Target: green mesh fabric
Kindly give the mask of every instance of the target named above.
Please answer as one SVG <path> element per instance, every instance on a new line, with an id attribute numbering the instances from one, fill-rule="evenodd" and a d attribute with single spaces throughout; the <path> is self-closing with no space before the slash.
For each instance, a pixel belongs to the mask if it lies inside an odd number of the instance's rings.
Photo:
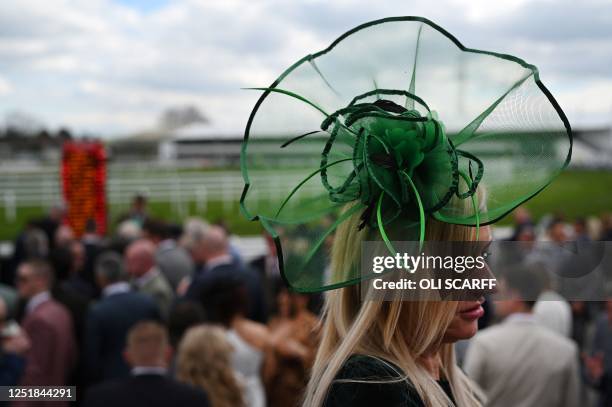
<path id="1" fill-rule="evenodd" d="M 352 216 L 361 216 L 360 228 L 367 228 L 370 238 L 383 240 L 392 253 L 391 240 L 426 240 L 425 225 L 430 217 L 444 222 L 473 226 L 493 223 L 546 187 L 570 161 L 572 140 L 570 126 L 561 108 L 540 80 L 537 68 L 513 56 L 466 48 L 449 33 L 424 17 L 397 17 L 368 22 L 344 34 L 323 51 L 308 55 L 287 69 L 270 87 L 252 88 L 263 92 L 249 117 L 240 159 L 245 183 L 240 209 L 250 220 L 259 220 L 276 241 L 282 274 L 287 283 L 296 291 L 313 292 L 349 285 L 359 281 L 359 270 L 340 276 L 326 273 L 329 239 L 340 224 Z M 402 230 L 400 236 L 390 236 L 390 231 Z"/>

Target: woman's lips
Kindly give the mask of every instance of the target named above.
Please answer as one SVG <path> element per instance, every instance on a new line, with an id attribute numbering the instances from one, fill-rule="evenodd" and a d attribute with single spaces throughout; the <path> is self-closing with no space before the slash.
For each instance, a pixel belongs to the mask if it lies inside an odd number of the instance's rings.
<path id="1" fill-rule="evenodd" d="M 484 310 L 481 305 L 481 301 L 472 306 L 460 311 L 459 314 L 463 319 L 472 320 L 478 319 L 484 315 Z"/>

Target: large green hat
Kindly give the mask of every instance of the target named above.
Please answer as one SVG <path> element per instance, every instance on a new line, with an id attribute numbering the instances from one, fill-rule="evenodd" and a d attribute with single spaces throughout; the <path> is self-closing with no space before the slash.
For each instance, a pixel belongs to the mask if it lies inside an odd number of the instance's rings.
<path id="1" fill-rule="evenodd" d="M 253 88 L 263 91 L 248 120 L 240 159 L 245 183 L 240 207 L 247 218 L 260 221 L 276 242 L 282 276 L 295 291 L 314 292 L 353 284 L 361 280 L 359 269 L 340 278 L 326 275 L 326 240 L 348 218 L 360 213 L 362 227 L 370 228 L 372 239 L 380 239 L 392 250 L 390 231 L 400 224 L 410 226 L 402 232 L 402 240 L 426 240 L 425 225 L 429 216 L 446 223 L 475 226 L 493 223 L 544 189 L 570 161 L 572 140 L 569 122 L 556 101 L 540 80 L 538 68 L 514 56 L 466 48 L 447 31 L 422 17 L 392 17 L 363 24 L 342 35 L 324 50 L 305 56 L 286 70 L 269 87 Z"/>

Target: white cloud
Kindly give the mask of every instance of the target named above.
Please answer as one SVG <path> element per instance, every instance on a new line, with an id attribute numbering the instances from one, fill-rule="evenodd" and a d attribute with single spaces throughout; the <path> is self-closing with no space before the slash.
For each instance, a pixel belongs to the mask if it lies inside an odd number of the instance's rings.
<path id="1" fill-rule="evenodd" d="M 7 81 L 7 80 L 0 76 L 0 96 L 4 96 L 10 94 L 13 90 L 11 83 Z"/>
<path id="2" fill-rule="evenodd" d="M 483 0 L 468 3 L 458 0 L 438 1 L 435 10 L 427 0 L 416 0 L 402 6 L 393 1 L 369 2 L 365 0 L 320 1 L 248 0 L 177 0 L 151 12 L 141 12 L 108 0 L 58 0 L 51 2 L 24 0 L 18 3 L 0 2 L 0 60 L 3 66 L 0 81 L 0 96 L 10 92 L 11 97 L 0 99 L 0 115 L 13 110 L 29 111 L 44 118 L 52 126 L 67 125 L 76 130 L 106 134 L 136 131 L 154 125 L 161 109 L 176 104 L 195 104 L 219 126 L 243 127 L 257 94 L 238 90 L 243 87 L 268 85 L 288 66 L 306 54 L 323 48 L 345 31 L 365 21 L 391 15 L 424 15 L 449 30 L 468 46 L 515 53 L 540 66 L 545 82 L 569 112 L 578 111 L 577 104 L 588 100 L 588 111 L 602 118 L 609 112 L 610 98 L 601 83 L 612 79 L 608 68 L 612 62 L 612 26 L 599 19 L 584 29 L 592 10 L 612 12 L 612 4 L 585 1 L 578 5 L 564 0 L 551 11 L 556 27 L 566 21 L 563 31 L 545 26 L 547 16 L 535 13 L 553 6 L 547 1 L 529 0 L 494 2 Z"/>

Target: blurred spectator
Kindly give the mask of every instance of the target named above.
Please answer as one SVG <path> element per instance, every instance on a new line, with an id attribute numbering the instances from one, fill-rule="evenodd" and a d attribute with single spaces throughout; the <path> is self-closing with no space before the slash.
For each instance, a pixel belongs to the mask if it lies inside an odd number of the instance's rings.
<path id="1" fill-rule="evenodd" d="M 253 407 L 262 407 L 266 406 L 266 400 L 262 377 L 267 378 L 271 376 L 268 352 L 272 344 L 272 338 L 268 329 L 265 325 L 250 320 L 245 317 L 248 305 L 248 291 L 242 280 L 226 278 L 217 280 L 211 284 L 206 286 L 201 293 L 201 300 L 207 313 L 207 321 L 220 324 L 227 328 L 227 339 L 232 346 L 231 361 L 234 370 L 241 375 L 245 388 L 245 399 L 248 406 Z"/>
<path id="2" fill-rule="evenodd" d="M 538 269 L 522 267 L 511 271 L 503 278 L 499 280 L 499 295 L 504 300 L 495 302 L 496 309 L 504 321 L 479 332 L 471 341 L 465 359 L 465 371 L 485 392 L 488 406 L 502 407 L 529 406 L 574 407 L 579 405 L 581 385 L 579 376 L 578 353 L 576 345 L 568 339 L 541 326 L 532 315 L 533 299 L 538 297 L 542 288 L 538 278 L 534 278 L 538 273 Z"/>
<path id="3" fill-rule="evenodd" d="M 539 265 L 535 264 L 533 268 L 539 268 L 541 272 L 536 276 L 531 277 L 534 278 L 540 277 L 543 290 L 538 297 L 533 309 L 533 314 L 538 323 L 565 337 L 570 337 L 572 333 L 572 311 L 570 305 L 566 299 L 553 289 L 552 280 L 544 268 L 544 265 Z"/>
<path id="4" fill-rule="evenodd" d="M 607 300 L 605 311 L 600 314 L 595 322 L 595 335 L 593 341 L 592 351 L 590 355 L 584 357 L 585 365 L 589 380 L 600 393 L 600 399 L 599 406 L 606 407 L 612 405 L 612 300 Z"/>
<path id="5" fill-rule="evenodd" d="M 24 263 L 18 268 L 17 283 L 18 292 L 21 297 L 27 300 L 26 314 L 23 320 L 23 328 L 31 342 L 31 347 L 26 354 L 26 368 L 20 384 L 33 386 L 50 385 L 60 386 L 66 385 L 68 376 L 76 361 L 74 332 L 71 318 L 67 309 L 51 298 L 50 290 L 52 285 L 53 275 L 50 265 L 46 262 L 41 260 L 32 260 Z M 67 405 L 67 403 L 59 403 L 56 405 Z"/>
<path id="6" fill-rule="evenodd" d="M 229 239 L 231 232 L 228 223 L 223 219 L 218 219 L 213 225 L 221 228 L 225 233 L 228 238 L 228 242 L 229 252 L 232 258 L 235 263 L 241 266 L 243 265 L 242 255 L 238 249 Z"/>
<path id="7" fill-rule="evenodd" d="M 32 259 L 39 259 L 46 258 L 49 253 L 49 240 L 43 231 L 36 228 L 25 230 L 23 241 L 24 250 L 23 259 L 25 261 Z"/>
<path id="8" fill-rule="evenodd" d="M 0 283 L 0 299 L 3 301 L 6 308 L 6 316 L 10 318 L 16 318 L 17 314 L 17 310 L 19 298 L 17 292 L 13 287 Z"/>
<path id="9" fill-rule="evenodd" d="M 205 312 L 200 304 L 190 301 L 181 301 L 172 307 L 168 321 L 168 326 L 170 338 L 170 343 L 173 349 L 177 349 L 180 340 L 188 329 L 193 326 L 203 323 L 205 320 Z"/>
<path id="10" fill-rule="evenodd" d="M 85 253 L 85 260 L 83 265 L 83 269 L 81 274 L 83 279 L 93 288 L 95 298 L 99 294 L 95 285 L 94 266 L 95 259 L 102 249 L 103 245 L 103 239 L 98 233 L 96 222 L 92 218 L 87 220 L 84 233 L 81 239 Z"/>
<path id="11" fill-rule="evenodd" d="M 68 271 L 68 275 L 61 285 L 65 290 L 80 294 L 88 299 L 92 299 L 95 293 L 93 288 L 89 281 L 83 276 L 85 267 L 86 257 L 85 247 L 83 243 L 79 241 L 74 241 L 69 244 L 68 248 L 71 256 L 71 260 Z"/>
<path id="12" fill-rule="evenodd" d="M 18 384 L 24 370 L 25 364 L 25 360 L 23 356 L 30 347 L 30 342 L 28 337 L 14 321 L 7 320 L 7 308 L 5 302 L 0 297 L 0 335 L 1 339 L 0 356 L 0 386 L 14 386 Z M 4 405 L 0 401 L 0 405 Z"/>
<path id="13" fill-rule="evenodd" d="M 531 216 L 528 210 L 524 207 L 517 207 L 513 213 L 514 221 L 514 228 L 512 236 L 509 240 L 515 241 L 519 239 L 519 235 L 527 228 L 533 230 L 534 225 L 532 221 Z"/>
<path id="14" fill-rule="evenodd" d="M 178 244 L 175 236 L 173 235 L 171 225 L 166 224 L 161 221 L 154 221 L 148 220 L 145 224 L 144 230 L 146 231 L 146 236 L 157 244 L 157 251 L 155 257 L 155 261 L 159 269 L 170 284 L 174 291 L 182 279 L 192 277 L 194 272 L 194 264 L 187 250 Z"/>
<path id="15" fill-rule="evenodd" d="M 119 216 L 117 223 L 121 224 L 126 221 L 130 221 L 134 223 L 140 227 L 142 227 L 148 217 L 147 204 L 147 199 L 145 195 L 141 194 L 136 194 L 133 198 L 129 211 Z"/>
<path id="16" fill-rule="evenodd" d="M 547 237 L 550 241 L 559 243 L 567 241 L 568 237 L 566 232 L 566 228 L 565 224 L 561 218 L 554 218 L 550 223 L 547 228 Z"/>
<path id="17" fill-rule="evenodd" d="M 278 407 L 298 405 L 303 391 L 307 385 L 308 377 L 308 372 L 314 360 L 318 343 L 318 335 L 317 331 L 318 321 L 317 317 L 308 310 L 309 296 L 298 293 L 291 293 L 284 287 L 277 296 L 278 308 L 278 314 L 270 320 L 269 325 L 273 340 L 274 357 L 273 375 L 267 382 L 268 405 L 272 407 Z"/>
<path id="18" fill-rule="evenodd" d="M 604 214 L 602 217 L 602 227 L 600 240 L 605 241 L 612 241 L 612 214 Z"/>
<path id="19" fill-rule="evenodd" d="M 579 217 L 574 222 L 574 240 L 578 242 L 588 242 L 592 240 L 588 232 L 587 222 L 585 218 Z"/>
<path id="20" fill-rule="evenodd" d="M 581 350 L 584 350 L 586 345 L 587 332 L 589 329 L 589 324 L 592 319 L 591 314 L 592 307 L 584 301 L 570 301 L 570 304 L 572 312 L 572 338 Z"/>
<path id="21" fill-rule="evenodd" d="M 273 312 L 274 302 L 272 299 L 276 298 L 278 291 L 278 287 L 286 285 L 285 284 L 281 277 L 278 265 L 278 258 L 274 240 L 269 234 L 264 232 L 263 237 L 265 240 L 267 249 L 264 254 L 252 260 L 249 265 L 250 268 L 257 272 L 261 280 L 266 299 L 268 299 L 267 303 L 268 307 L 267 313 L 269 314 Z"/>
<path id="22" fill-rule="evenodd" d="M 57 228 L 61 225 L 61 224 L 65 217 L 66 213 L 66 207 L 61 204 L 57 204 L 52 206 L 48 214 L 42 218 L 34 220 L 36 227 L 41 229 L 45 233 L 48 242 L 50 242 L 53 246 Z"/>
<path id="23" fill-rule="evenodd" d="M 514 241 L 515 240 L 521 242 L 532 242 L 536 240 L 536 235 L 535 230 L 533 226 L 527 225 L 523 227 L 522 227 L 515 237 Z"/>
<path id="24" fill-rule="evenodd" d="M 155 265 L 155 246 L 150 240 L 144 239 L 140 239 L 130 244 L 127 249 L 125 255 L 125 261 L 127 272 L 132 277 L 132 282 L 138 291 L 151 296 L 157 304 L 164 319 L 167 318 L 171 304 L 174 298 L 174 292 L 166 279 Z"/>
<path id="25" fill-rule="evenodd" d="M 74 232 L 70 226 L 65 224 L 62 224 L 56 229 L 53 242 L 53 247 L 66 246 L 71 242 L 75 240 Z"/>
<path id="26" fill-rule="evenodd" d="M 125 242 L 125 246 L 131 242 L 141 237 L 142 235 L 142 230 L 139 224 L 131 220 L 125 220 L 118 225 L 117 230 L 117 239 L 123 242 Z"/>
<path id="27" fill-rule="evenodd" d="M 195 262 L 204 264 L 202 270 L 197 273 L 187 289 L 186 298 L 199 301 L 202 291 L 207 291 L 209 286 L 215 283 L 218 279 L 225 278 L 238 279 L 245 283 L 248 293 L 248 304 L 247 317 L 255 321 L 264 322 L 268 316 L 261 282 L 259 275 L 254 271 L 236 263 L 229 252 L 229 244 L 227 236 L 224 230 L 217 226 L 210 226 L 204 230 L 204 234 L 200 239 L 192 244 L 191 252 Z"/>
<path id="28" fill-rule="evenodd" d="M 200 218 L 190 218 L 185 221 L 184 226 L 183 235 L 181 239 L 181 244 L 185 247 L 192 258 L 196 268 L 203 266 L 203 260 L 197 251 L 203 238 L 207 231 L 210 225 Z"/>
<path id="29" fill-rule="evenodd" d="M 130 329 L 127 338 L 127 344 L 124 356 L 131 368 L 131 377 L 106 382 L 93 387 L 88 391 L 84 407 L 108 406 L 119 407 L 144 406 L 151 407 L 164 407 L 172 405 L 190 407 L 207 407 L 209 403 L 206 394 L 200 389 L 180 383 L 166 377 L 171 350 L 166 329 L 157 322 L 141 321 Z"/>
<path id="30" fill-rule="evenodd" d="M 121 256 L 113 252 L 107 252 L 100 255 L 96 262 L 95 272 L 97 281 L 102 291 L 102 299 L 90 308 L 87 318 L 84 342 L 84 354 L 86 369 L 90 380 L 94 380 L 124 377 L 129 374 L 129 369 L 122 357 L 126 335 L 130 328 L 141 320 L 160 319 L 159 309 L 153 300 L 147 295 L 131 291 L 123 269 Z"/>
<path id="31" fill-rule="evenodd" d="M 76 279 L 83 261 L 83 254 L 81 242 L 73 241 L 63 245 L 55 247 L 51 253 L 51 257 L 56 278 L 52 287 L 51 292 L 52 297 L 61 304 L 64 305 L 69 312 L 74 330 L 77 350 L 82 350 L 84 329 L 87 312 L 93 294 L 88 285 L 83 286 L 79 284 L 73 284 L 79 280 Z M 76 363 L 76 367 L 73 371 L 69 381 L 78 385 L 84 384 L 83 365 L 83 360 L 79 357 Z"/>
<path id="32" fill-rule="evenodd" d="M 205 390 L 213 407 L 245 407 L 243 392 L 243 385 L 232 368 L 230 359 L 232 350 L 232 346 L 228 341 L 224 330 L 220 327 L 201 325 L 189 329 L 179 344 L 177 360 L 177 380 L 196 386 Z"/>
<path id="33" fill-rule="evenodd" d="M 60 222 L 53 221 L 53 225 L 41 225 L 39 221 L 31 220 L 27 222 L 24 230 L 16 238 L 14 244 L 14 250 L 10 265 L 7 271 L 2 273 L 2 282 L 9 284 L 14 284 L 17 267 L 24 261 L 35 258 L 44 258 L 48 255 L 55 231 Z M 43 227 L 48 226 L 48 234 Z"/>

